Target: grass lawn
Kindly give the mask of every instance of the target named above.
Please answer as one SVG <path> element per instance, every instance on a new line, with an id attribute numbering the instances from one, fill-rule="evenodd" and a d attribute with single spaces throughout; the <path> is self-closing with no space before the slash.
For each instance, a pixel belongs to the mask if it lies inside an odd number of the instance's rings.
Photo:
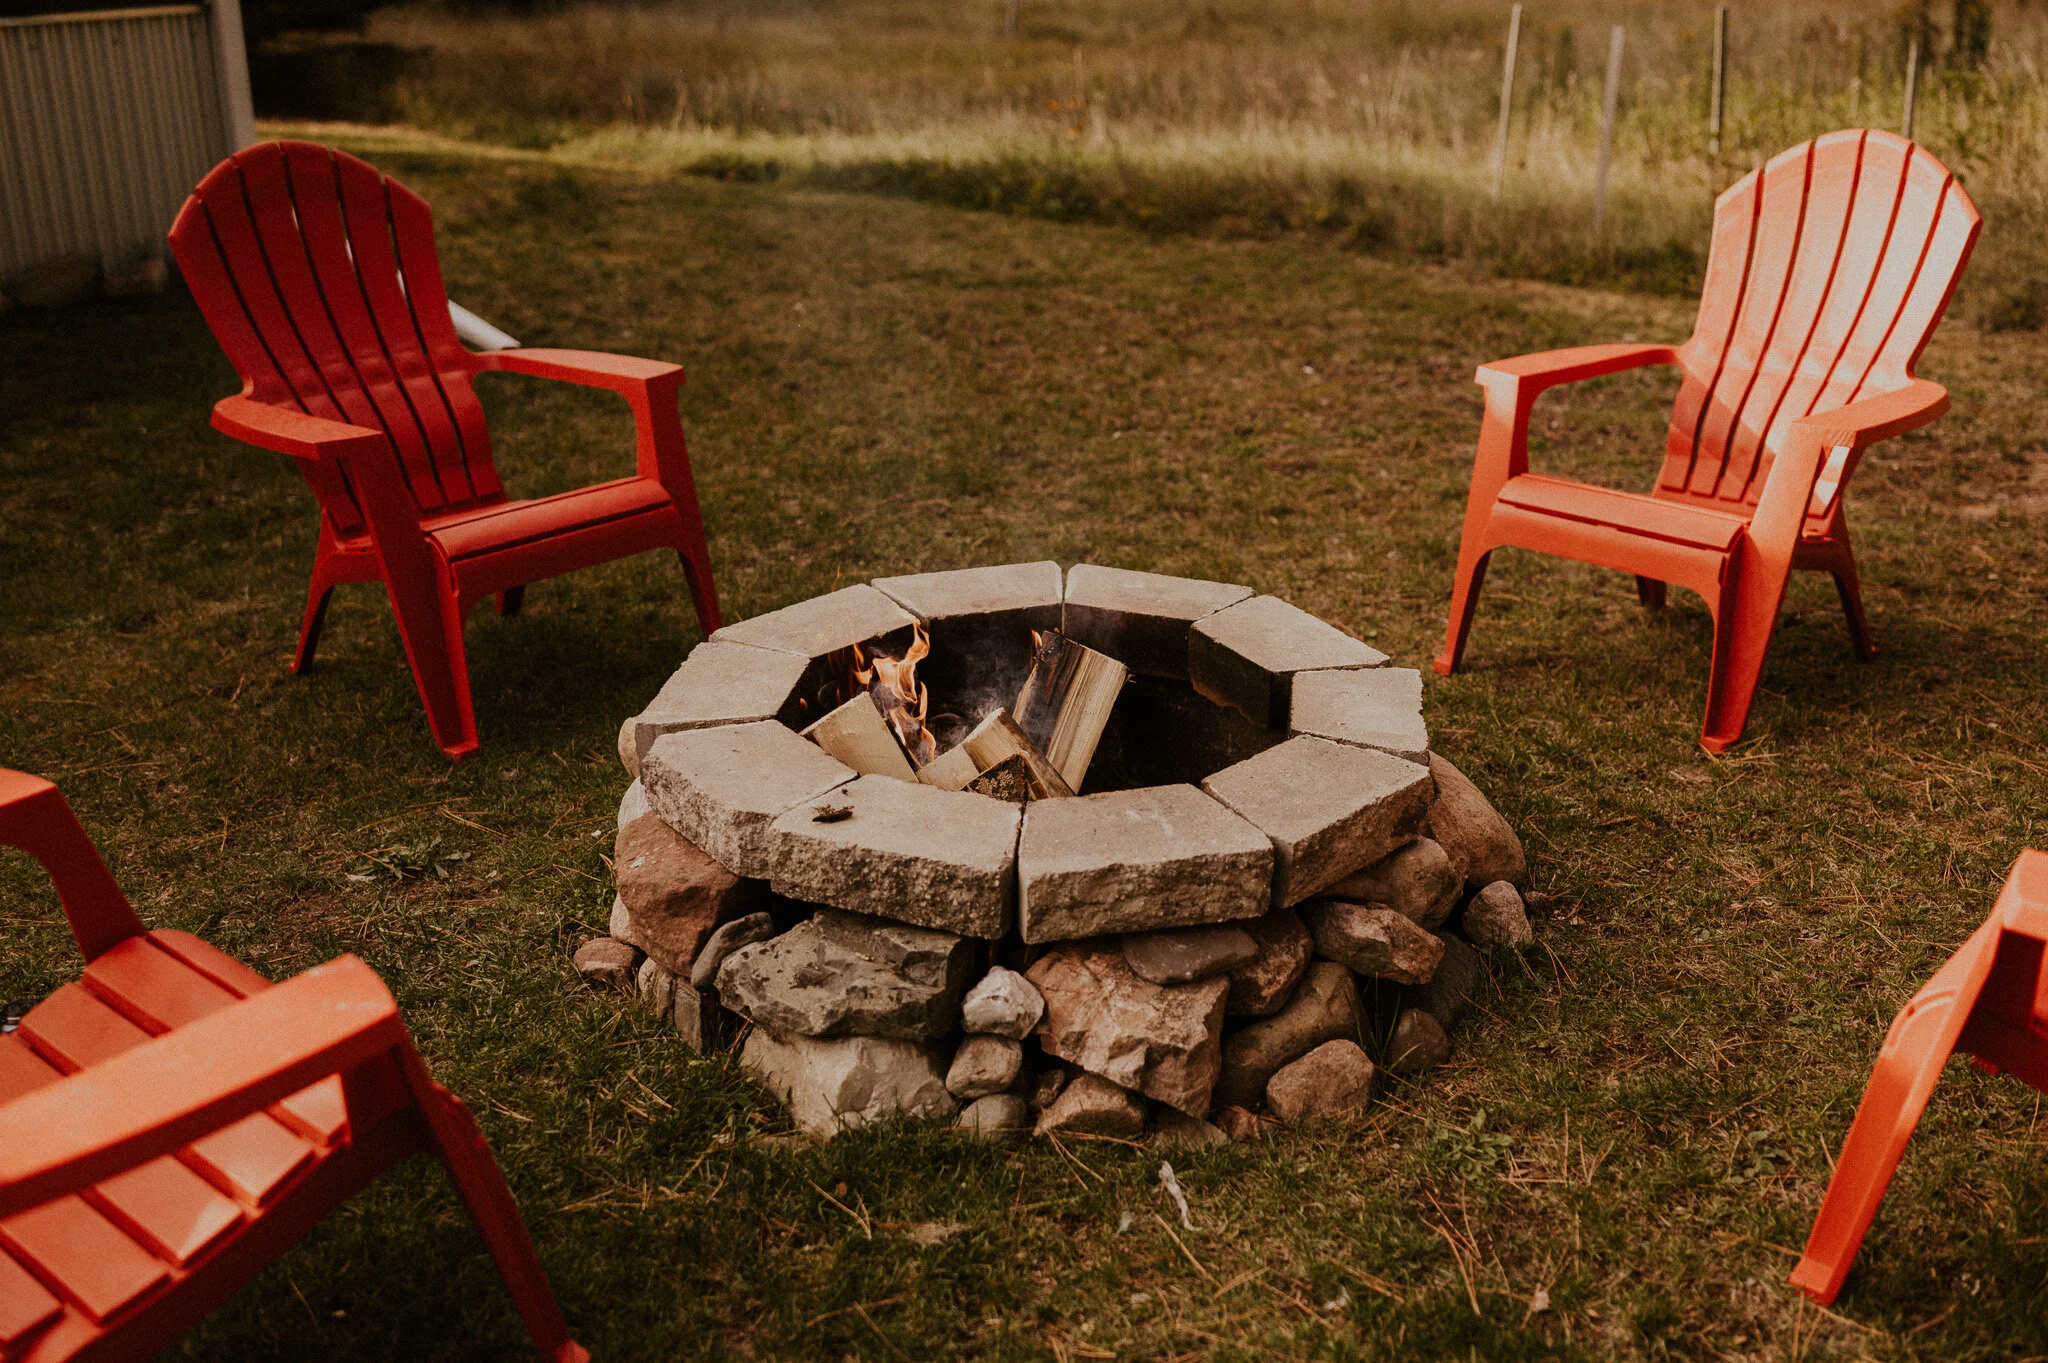
<path id="1" fill-rule="evenodd" d="M 519 619 L 478 614 L 468 631 L 484 754 L 452 769 L 432 746 L 381 592 L 343 589 L 312 676 L 285 674 L 314 539 L 313 503 L 286 459 L 237 447 L 205 427 L 206 407 L 236 384 L 187 297 L 0 317 L 0 760 L 60 782 L 149 923 L 195 930 L 276 977 L 353 950 L 388 979 L 437 1075 L 472 1103 L 509 1175 L 573 1324 L 599 1358 L 2017 1358 L 2048 1353 L 2048 1140 L 2032 1090 L 1951 1069 L 1834 1314 L 1807 1307 L 1784 1285 L 1888 1018 L 1980 920 L 2018 849 L 2048 842 L 2048 694 L 2042 680 L 2048 464 L 2035 426 L 2048 340 L 1947 327 L 1922 366 L 1955 393 L 1954 415 L 1868 459 L 1852 493 L 1880 661 L 1855 664 L 1825 578 L 1795 583 L 1746 746 L 1718 761 L 1696 749 L 1710 638 L 1699 601 L 1647 615 L 1622 576 L 1512 552 L 1497 557 L 1466 673 L 1425 692 L 1437 743 L 1495 796 L 1530 848 L 1543 947 L 1526 964 L 1502 959 L 1447 1071 L 1384 1089 L 1369 1122 L 1174 1159 L 1199 1229 L 1168 1235 L 1156 1154 L 1120 1144 L 989 1146 L 937 1129 L 864 1133 L 794 1149 L 748 1139 L 783 1122 L 728 1058 L 693 1059 L 628 1002 L 580 990 L 566 957 L 606 922 L 617 731 L 696 641 L 678 568 L 655 555 L 535 587 Z M 1684 335 L 1686 305 L 1396 266 L 1308 242 L 1171 239 L 780 186 L 639 178 L 361 133 L 343 138 L 435 203 L 452 295 L 527 341 L 661 356 L 689 368 L 684 408 L 727 611 L 749 616 L 869 575 L 1053 557 L 1234 580 L 1280 594 L 1422 667 L 1438 647 L 1478 412 L 1475 362 L 1561 344 Z M 190 1337 L 187 1357 L 516 1358 L 524 1337 L 439 1172 L 416 1161 L 338 1214 Z M 542 494 L 630 467 L 625 409 L 610 396 L 503 377 L 486 389 L 510 489 Z M 1556 393 L 1538 411 L 1537 457 L 1546 467 L 1646 487 L 1672 382 L 1654 371 Z M 0 860 L 0 997 L 41 994 L 77 968 L 53 900 L 22 858 Z"/>

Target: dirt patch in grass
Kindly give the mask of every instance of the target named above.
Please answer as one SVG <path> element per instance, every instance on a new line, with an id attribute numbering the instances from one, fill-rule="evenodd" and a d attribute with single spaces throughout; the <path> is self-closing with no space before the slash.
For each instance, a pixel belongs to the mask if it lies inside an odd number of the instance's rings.
<path id="1" fill-rule="evenodd" d="M 1982 916 L 2016 851 L 2047 842 L 2048 698 L 2038 679 L 2048 580 L 2036 522 L 1961 514 L 2022 482 L 2048 344 L 1947 327 L 1923 367 L 1955 393 L 1951 417 L 1866 459 L 1850 495 L 1881 660 L 1854 663 L 1827 582 L 1796 582 L 1747 745 L 1717 761 L 1695 749 L 1709 638 L 1698 601 L 1646 615 L 1620 575 L 1511 553 L 1497 559 L 1465 674 L 1426 689 L 1434 733 L 1524 830 L 1545 950 L 1498 966 L 1447 1075 L 1386 1090 L 1366 1124 L 1174 1159 L 1198 1229 L 1164 1232 L 1155 1154 L 1111 1143 L 1002 1149 L 926 1129 L 791 1147 L 752 1139 L 781 1120 L 728 1060 L 691 1060 L 631 1007 L 575 988 L 566 955 L 605 921 L 617 730 L 695 641 L 679 571 L 657 555 L 536 586 L 513 621 L 479 613 L 469 628 L 483 756 L 451 770 L 431 747 L 386 608 L 372 587 L 341 591 L 313 675 L 285 676 L 315 525 L 294 470 L 206 430 L 207 405 L 236 386 L 189 301 L 175 294 L 0 321 L 0 753 L 63 784 L 149 922 L 200 931 L 275 976 L 354 950 L 389 979 L 438 1075 L 472 1103 L 507 1169 L 573 1321 L 599 1357 L 2012 1358 L 2047 1352 L 2048 1166 L 2033 1093 L 1956 1068 L 1947 1075 L 1836 1315 L 1805 1308 L 1783 1285 L 1887 1019 Z M 656 180 L 366 137 L 355 144 L 437 204 L 451 293 L 528 342 L 663 356 L 689 368 L 684 410 L 727 609 L 744 617 L 871 575 L 1051 556 L 1240 581 L 1283 594 L 1415 666 L 1436 652 L 1477 420 L 1476 363 L 1555 344 L 1684 334 L 1685 306 L 1402 267 L 1303 244 L 1171 239 L 767 184 Z M 194 1334 L 192 1357 L 516 1357 L 517 1323 L 439 1176 L 421 1164 L 358 1199 Z M 610 396 L 501 378 L 486 388 L 502 472 L 516 494 L 541 494 L 627 469 L 630 426 Z M 1658 455 L 1668 378 L 1626 375 L 1545 398 L 1533 453 L 1542 466 L 1643 487 Z M 45 991 L 76 971 L 53 901 L 19 857 L 0 861 L 0 998 Z M 845 1183 L 865 1227 L 816 1192 Z"/>

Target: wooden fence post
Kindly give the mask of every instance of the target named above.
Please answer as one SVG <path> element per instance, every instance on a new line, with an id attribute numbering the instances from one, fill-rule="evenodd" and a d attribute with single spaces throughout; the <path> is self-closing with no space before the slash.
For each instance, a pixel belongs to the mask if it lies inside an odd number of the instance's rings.
<path id="1" fill-rule="evenodd" d="M 1710 152 L 1717 157 L 1721 153 L 1724 122 L 1726 78 L 1726 60 L 1729 6 L 1725 4 L 1717 6 L 1713 56 L 1713 81 L 1710 122 Z"/>
<path id="2" fill-rule="evenodd" d="M 1513 92 L 1517 60 L 1519 34 L 1523 12 L 1522 3 L 1512 5 L 1505 57 L 1501 96 L 1500 114 L 1492 161 L 1492 197 L 1497 201 L 1502 195 L 1507 154 Z"/>
<path id="3" fill-rule="evenodd" d="M 1593 227 L 1597 235 L 1603 228 L 1609 175 L 1618 105 L 1619 90 L 1624 44 L 1624 28 L 1616 24 L 1611 31 L 1603 101 L 1603 119 L 1596 187 L 1596 196 Z"/>
<path id="4" fill-rule="evenodd" d="M 1909 141 L 1913 140 L 1916 106 L 1917 84 L 1920 55 L 1920 37 L 1915 33 L 1909 41 L 1905 81 L 1902 135 Z"/>

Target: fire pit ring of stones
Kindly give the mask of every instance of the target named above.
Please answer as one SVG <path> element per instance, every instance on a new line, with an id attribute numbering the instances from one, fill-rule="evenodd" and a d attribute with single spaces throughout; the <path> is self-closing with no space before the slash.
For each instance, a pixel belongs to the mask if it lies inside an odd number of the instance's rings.
<path id="1" fill-rule="evenodd" d="M 1478 948 L 1529 945 L 1520 843 L 1483 795 L 1429 746 L 1418 673 L 1280 599 L 1230 584 L 1047 561 L 877 579 L 725 627 L 696 649 L 619 739 L 633 781 L 620 808 L 612 934 L 585 944 L 576 961 L 587 980 L 630 987 L 698 1050 L 724 1044 L 736 1019 L 754 1024 L 741 1059 L 816 1136 L 890 1117 L 961 1114 L 960 1125 L 987 1134 L 1023 1127 L 1205 1141 L 1256 1134 L 1263 1120 L 1345 1115 L 1362 1109 L 1377 1065 L 1412 1073 L 1447 1059 L 1454 1020 L 1483 972 Z M 1011 702 L 1054 632 L 1127 669 L 1077 794 L 1027 802 L 852 769 L 802 732 L 841 707 L 864 707 L 871 660 L 929 642 L 919 673 L 934 706 L 965 720 Z"/>
<path id="2" fill-rule="evenodd" d="M 668 825 L 739 877 L 763 880 L 783 896 L 993 941 L 1015 929 L 1026 944 L 1250 919 L 1305 900 L 1382 857 L 1413 834 L 1433 797 L 1418 671 L 1385 667 L 1387 655 L 1281 600 L 1236 585 L 1048 561 L 877 579 L 725 627 L 694 651 L 631 728 L 646 800 Z M 923 669 L 936 708 L 953 701 L 990 710 L 1013 693 L 1030 661 L 1032 631 L 1055 630 L 1122 663 L 1131 673 L 1087 785 L 1077 797 L 1026 804 L 856 772 L 798 733 L 844 696 L 850 649 L 901 653 L 916 624 L 928 631 L 932 652 Z"/>

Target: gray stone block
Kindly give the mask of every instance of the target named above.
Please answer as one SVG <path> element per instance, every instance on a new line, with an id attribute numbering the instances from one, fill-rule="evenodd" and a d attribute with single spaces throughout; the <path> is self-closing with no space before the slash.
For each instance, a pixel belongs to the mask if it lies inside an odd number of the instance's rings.
<path id="1" fill-rule="evenodd" d="M 1422 678 L 1419 670 L 1402 668 L 1309 671 L 1297 674 L 1292 679 L 1289 724 L 1290 731 L 1376 749 L 1425 766 L 1429 760 L 1429 737 L 1422 713 Z"/>
<path id="2" fill-rule="evenodd" d="M 1203 789 L 1272 838 L 1276 856 L 1273 903 L 1284 906 L 1298 903 L 1353 872 L 1374 863 L 1415 832 L 1428 811 L 1435 789 L 1428 769 L 1372 749 L 1358 748 L 1309 736 L 1299 736 L 1204 780 Z"/>
<path id="3" fill-rule="evenodd" d="M 871 585 L 859 584 L 803 601 L 772 612 L 723 627 L 712 636 L 712 642 L 742 643 L 810 659 L 909 629 L 914 622 L 908 612 Z"/>
<path id="4" fill-rule="evenodd" d="M 933 1041 L 954 1030 L 970 964 L 968 945 L 958 936 L 826 910 L 786 934 L 740 948 L 725 959 L 716 976 L 716 994 L 728 1007 L 782 1037 L 878 1036 L 913 1041 Z"/>
<path id="5" fill-rule="evenodd" d="M 998 939 L 1008 930 L 1012 915 L 1019 807 L 970 792 L 952 792 L 878 776 L 863 776 L 818 801 L 792 808 L 775 820 L 770 831 L 766 874 L 779 894 L 974 937 Z M 840 810 L 846 813 L 821 821 L 817 814 Z"/>
<path id="6" fill-rule="evenodd" d="M 672 733 L 657 739 L 643 759 L 642 778 L 652 808 L 667 824 L 738 876 L 767 879 L 773 867 L 767 852 L 771 823 L 783 813 L 854 779 L 855 773 L 779 722 L 765 721 Z"/>
<path id="7" fill-rule="evenodd" d="M 643 761 L 654 741 L 666 733 L 771 719 L 795 720 L 797 691 L 808 665 L 808 659 L 781 652 L 729 642 L 709 641 L 697 645 L 634 722 L 634 742 L 638 760 Z"/>
<path id="8" fill-rule="evenodd" d="M 1086 564 L 1078 564 L 1067 570 L 1063 630 L 1071 638 L 1124 663 L 1132 672 L 1177 679 L 1187 678 L 1188 628 L 1195 622 L 1254 595 L 1249 587 Z"/>
<path id="9" fill-rule="evenodd" d="M 1196 690 L 1216 703 L 1233 706 L 1255 722 L 1279 730 L 1287 727 L 1293 676 L 1306 671 L 1379 667 L 1387 661 L 1386 655 L 1276 596 L 1257 596 L 1228 607 L 1193 624 L 1189 630 L 1188 676 Z"/>
<path id="10" fill-rule="evenodd" d="M 1021 932 L 1028 943 L 1254 918 L 1267 911 L 1275 850 L 1265 833 L 1191 786 L 1177 785 L 1036 802 L 1026 806 L 1017 859 Z"/>
<path id="11" fill-rule="evenodd" d="M 1029 613 L 1038 629 L 1058 629 L 1063 592 L 1059 564 L 1046 561 L 979 567 L 874 579 L 873 586 L 929 625 L 968 616 Z"/>
<path id="12" fill-rule="evenodd" d="M 1012 703 L 1030 664 L 1033 630 L 1058 630 L 1062 615 L 1062 584 L 1059 566 L 1050 561 L 982 567 L 876 579 L 873 585 L 916 615 L 928 628 L 933 651 L 918 673 L 931 692 L 934 711 L 950 708 L 970 718 Z"/>

